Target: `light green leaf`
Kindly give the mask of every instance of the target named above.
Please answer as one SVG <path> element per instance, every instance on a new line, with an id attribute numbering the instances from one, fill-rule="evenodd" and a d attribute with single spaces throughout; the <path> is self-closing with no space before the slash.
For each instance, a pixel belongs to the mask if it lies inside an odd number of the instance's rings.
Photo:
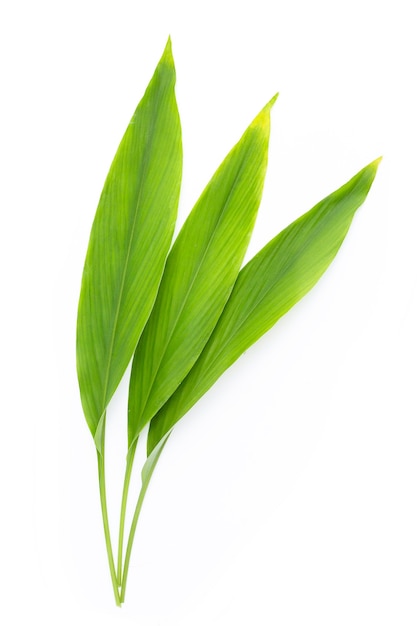
<path id="1" fill-rule="evenodd" d="M 347 233 L 356 210 L 364 201 L 374 180 L 380 158 L 363 169 L 347 183 L 285 229 L 259 252 L 241 271 L 225 308 L 207 344 L 193 368 L 176 391 L 151 421 L 148 438 L 148 455 L 174 425 L 215 382 L 228 367 L 314 286 L 334 258 Z"/>
<path id="2" fill-rule="evenodd" d="M 270 110 L 277 97 L 274 97 L 254 120 L 211 179 L 185 223 L 169 255 L 154 308 L 136 349 L 130 378 L 128 432 L 130 447 L 143 428 L 172 394 L 193 366 L 213 330 L 234 285 L 250 239 L 261 197 L 266 169 L 270 124 Z"/>
<path id="3" fill-rule="evenodd" d="M 174 90 L 175 72 L 170 40 L 144 95 L 131 120 L 119 147 L 105 182 L 92 228 L 83 274 L 77 321 L 77 369 L 82 403 L 87 423 L 100 451 L 103 420 L 106 408 L 131 358 L 154 303 L 171 241 L 177 213 L 182 166 L 181 130 Z"/>

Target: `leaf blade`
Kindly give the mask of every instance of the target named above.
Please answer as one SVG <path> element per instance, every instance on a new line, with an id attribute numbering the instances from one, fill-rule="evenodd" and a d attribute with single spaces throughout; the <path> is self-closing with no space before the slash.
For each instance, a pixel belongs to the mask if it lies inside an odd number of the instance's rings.
<path id="1" fill-rule="evenodd" d="M 174 229 L 178 203 L 182 164 L 181 131 L 174 90 L 176 78 L 170 39 L 143 97 L 137 107 L 120 144 L 106 179 L 92 227 L 83 274 L 77 320 L 77 369 L 82 403 L 87 423 L 93 436 L 101 432 L 100 424 L 106 408 L 130 360 L 154 302 Z M 100 435 L 95 444 L 100 451 Z"/>
<path id="2" fill-rule="evenodd" d="M 148 437 L 148 455 L 154 449 L 158 442 L 216 381 L 223 372 L 249 347 L 314 286 L 334 258 L 348 231 L 355 212 L 365 199 L 373 182 L 380 158 L 367 166 L 338 190 L 328 196 L 286 228 L 263 248 L 241 271 L 230 298 L 214 331 L 195 365 L 178 389 L 151 421 Z"/>
<path id="3" fill-rule="evenodd" d="M 135 352 L 130 379 L 128 421 L 129 447 L 133 444 L 142 429 L 175 390 L 194 364 L 210 335 L 231 292 L 249 242 L 261 198 L 266 168 L 270 126 L 270 110 L 276 99 L 276 95 L 256 117 L 212 177 L 185 223 L 169 255 L 154 308 Z"/>

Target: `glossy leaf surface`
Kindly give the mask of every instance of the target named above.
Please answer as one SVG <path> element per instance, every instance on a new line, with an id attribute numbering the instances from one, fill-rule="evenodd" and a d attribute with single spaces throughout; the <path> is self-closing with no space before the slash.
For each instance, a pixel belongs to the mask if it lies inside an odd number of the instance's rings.
<path id="1" fill-rule="evenodd" d="M 102 418 L 108 404 L 126 369 L 153 306 L 171 241 L 177 213 L 182 165 L 181 129 L 174 90 L 176 75 L 169 41 L 145 93 L 130 122 L 119 147 L 105 182 L 92 228 L 83 274 L 77 321 L 77 367 L 81 398 L 86 419 L 99 451 L 101 447 L 100 437 Z"/>
<path id="2" fill-rule="evenodd" d="M 216 324 L 234 285 L 247 248 L 261 198 L 267 163 L 268 144 L 270 131 L 270 110 L 277 97 L 274 97 L 254 120 L 213 176 L 186 221 L 169 255 L 154 308 L 136 349 L 131 374 L 129 396 L 129 446 L 133 443 L 143 428 L 172 394 L 190 370 L 201 352 Z"/>
<path id="3" fill-rule="evenodd" d="M 364 202 L 374 179 L 379 162 L 379 158 L 363 169 L 346 184 L 323 200 L 284 230 L 260 251 L 241 271 L 225 308 L 207 344 L 193 368 L 174 394 L 151 421 L 148 439 L 148 455 L 158 443 L 174 425 L 215 382 L 232 363 L 313 287 L 334 258 L 347 233 L 356 210 Z"/>

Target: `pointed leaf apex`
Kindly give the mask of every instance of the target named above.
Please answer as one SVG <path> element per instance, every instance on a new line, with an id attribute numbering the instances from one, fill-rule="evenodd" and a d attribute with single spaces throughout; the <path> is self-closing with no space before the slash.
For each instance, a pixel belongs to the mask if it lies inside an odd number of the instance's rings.
<path id="1" fill-rule="evenodd" d="M 372 180 L 375 177 L 380 163 L 382 159 L 382 156 L 374 160 L 367 165 L 359 172 L 358 176 L 363 173 L 367 172 L 368 173 L 372 176 Z"/>
<path id="2" fill-rule="evenodd" d="M 366 166 L 359 172 L 357 176 L 359 177 L 365 175 L 368 179 L 369 177 L 369 186 L 371 185 L 376 175 L 378 168 L 379 165 L 383 157 L 379 157 L 370 163 Z"/>
<path id="3" fill-rule="evenodd" d="M 164 62 L 169 65 L 174 66 L 174 63 L 172 51 L 172 44 L 171 37 L 169 36 L 162 56 L 161 58 L 161 62 Z"/>
<path id="4" fill-rule="evenodd" d="M 267 104 L 265 107 L 265 109 L 270 110 L 275 103 L 279 96 L 279 95 L 278 91 L 271 99 Z"/>
<path id="5" fill-rule="evenodd" d="M 261 128 L 269 132 L 270 118 L 270 111 L 277 99 L 279 94 L 277 92 L 273 97 L 264 107 L 257 116 L 256 116 L 251 125 L 251 128 Z"/>
<path id="6" fill-rule="evenodd" d="M 383 158 L 381 155 L 380 157 L 376 159 L 372 162 L 371 161 L 370 166 L 372 166 L 376 169 L 377 169 Z"/>

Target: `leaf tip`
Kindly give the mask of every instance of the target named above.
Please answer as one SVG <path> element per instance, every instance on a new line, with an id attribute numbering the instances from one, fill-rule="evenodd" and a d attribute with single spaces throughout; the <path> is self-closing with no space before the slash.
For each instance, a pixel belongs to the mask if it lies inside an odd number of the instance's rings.
<path id="1" fill-rule="evenodd" d="M 270 112 L 277 99 L 278 99 L 279 93 L 276 93 L 268 102 L 261 111 L 259 115 L 260 116 L 264 115 L 269 115 Z"/>
<path id="2" fill-rule="evenodd" d="M 271 99 L 267 104 L 264 108 L 270 110 L 275 103 L 279 96 L 279 92 L 277 92 Z"/>
<path id="3" fill-rule="evenodd" d="M 365 167 L 363 171 L 369 172 L 368 173 L 371 177 L 372 181 L 373 181 L 376 175 L 379 165 L 381 162 L 383 157 L 381 156 L 380 156 Z"/>
<path id="4" fill-rule="evenodd" d="M 161 62 L 163 62 L 173 67 L 174 63 L 172 51 L 172 43 L 171 36 L 168 36 L 167 42 L 162 56 L 161 58 Z"/>
<path id="5" fill-rule="evenodd" d="M 276 93 L 255 118 L 250 126 L 253 128 L 259 128 L 269 131 L 270 115 L 270 111 L 272 107 L 276 101 L 279 95 L 280 94 Z"/>

